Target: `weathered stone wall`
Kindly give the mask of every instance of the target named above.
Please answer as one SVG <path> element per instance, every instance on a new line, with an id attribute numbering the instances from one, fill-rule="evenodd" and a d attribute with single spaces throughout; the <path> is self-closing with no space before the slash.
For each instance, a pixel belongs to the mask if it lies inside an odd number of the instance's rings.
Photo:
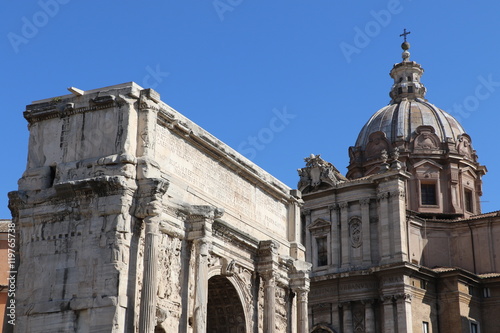
<path id="1" fill-rule="evenodd" d="M 212 329 L 227 328 L 256 332 L 307 332 L 308 265 L 304 262 L 304 248 L 300 243 L 299 207 L 301 203 L 299 193 L 290 193 L 290 189 L 161 101 L 155 91 L 129 83 L 37 102 L 28 106 L 25 116 L 30 125 L 30 143 L 27 169 L 19 182 L 19 190 L 10 194 L 10 205 L 19 234 L 18 307 L 17 332 L 151 332 L 155 331 L 205 333 L 208 313 Z M 225 291 L 235 305 L 231 309 L 223 304 L 210 304 L 210 299 L 221 303 Z"/>

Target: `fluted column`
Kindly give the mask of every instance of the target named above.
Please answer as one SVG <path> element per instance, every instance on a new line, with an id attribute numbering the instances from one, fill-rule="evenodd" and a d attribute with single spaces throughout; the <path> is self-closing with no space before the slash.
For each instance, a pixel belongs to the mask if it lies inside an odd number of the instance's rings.
<path id="1" fill-rule="evenodd" d="M 297 333 L 309 333 L 308 316 L 308 294 L 309 290 L 305 289 L 296 289 L 297 299 Z"/>
<path id="2" fill-rule="evenodd" d="M 139 332 L 150 333 L 154 332 L 155 324 L 156 306 L 158 258 L 157 247 L 158 249 L 158 234 L 160 218 L 162 211 L 162 204 L 161 199 L 168 187 L 168 183 L 162 180 L 156 179 L 144 179 L 139 181 L 138 198 L 136 212 L 136 216 L 143 219 L 145 226 L 145 237 L 143 267 L 143 282 L 141 292 L 141 296 L 139 314 Z"/>
<path id="3" fill-rule="evenodd" d="M 276 277 L 274 272 L 267 272 L 262 276 L 264 281 L 264 333 L 273 333 L 275 330 L 275 319 L 276 307 L 275 303 L 276 293 Z"/>
<path id="4" fill-rule="evenodd" d="M 352 315 L 351 302 L 345 302 L 340 305 L 342 305 L 343 313 L 343 332 L 346 333 L 353 333 L 353 324 Z"/>
<path id="5" fill-rule="evenodd" d="M 196 257 L 195 268 L 196 275 L 194 305 L 194 333 L 206 333 L 207 317 L 208 287 L 208 256 L 209 252 L 208 249 L 209 245 L 207 239 L 202 238 L 194 240 L 195 253 Z"/>
<path id="6" fill-rule="evenodd" d="M 158 242 L 158 224 L 150 218 L 146 218 L 145 225 L 144 265 L 143 278 L 143 283 L 141 292 L 140 315 L 141 321 L 140 319 L 139 331 L 142 332 L 149 333 L 154 331 L 155 324 L 156 304 L 157 282 L 157 271 L 158 267 L 157 260 L 158 256 L 157 252 Z"/>

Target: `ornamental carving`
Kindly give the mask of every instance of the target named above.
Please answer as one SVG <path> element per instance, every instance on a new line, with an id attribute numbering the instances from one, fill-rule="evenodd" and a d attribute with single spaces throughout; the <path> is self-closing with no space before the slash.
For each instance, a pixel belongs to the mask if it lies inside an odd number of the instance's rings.
<path id="1" fill-rule="evenodd" d="M 361 246 L 362 244 L 362 224 L 360 219 L 356 217 L 351 219 L 349 223 L 349 233 L 351 245 L 353 248 L 357 248 Z"/>
<path id="2" fill-rule="evenodd" d="M 338 183 L 347 180 L 331 163 L 325 161 L 318 155 L 311 154 L 310 157 L 305 158 L 306 167 L 297 170 L 300 177 L 298 185 L 297 184 L 298 189 L 304 193 L 315 191 L 320 189 L 320 185 L 324 184 L 328 187 L 334 186 Z"/>
<path id="3" fill-rule="evenodd" d="M 431 126 L 424 125 L 419 127 L 415 130 L 417 135 L 414 140 L 414 150 L 435 150 L 439 149 L 440 141 L 438 137 L 435 133 L 435 129 Z"/>
<path id="4" fill-rule="evenodd" d="M 369 141 L 366 147 L 366 152 L 365 152 L 367 161 L 369 159 L 380 158 L 383 151 L 389 151 L 390 145 L 385 133 L 381 131 L 373 132 L 369 137 Z"/>
<path id="5" fill-rule="evenodd" d="M 465 134 L 463 134 L 458 137 L 457 145 L 457 149 L 458 153 L 462 155 L 466 158 L 472 160 L 473 154 L 471 143 L 471 139 L 469 135 Z"/>
<path id="6" fill-rule="evenodd" d="M 312 224 L 308 226 L 308 228 L 310 232 L 313 236 L 320 236 L 325 235 L 329 233 L 331 229 L 331 222 L 320 218 L 315 220 Z"/>
<path id="7" fill-rule="evenodd" d="M 354 333 L 363 333 L 365 332 L 365 328 L 364 317 L 365 316 L 364 311 L 364 307 L 360 304 L 356 304 L 352 312 L 353 323 L 353 327 Z"/>

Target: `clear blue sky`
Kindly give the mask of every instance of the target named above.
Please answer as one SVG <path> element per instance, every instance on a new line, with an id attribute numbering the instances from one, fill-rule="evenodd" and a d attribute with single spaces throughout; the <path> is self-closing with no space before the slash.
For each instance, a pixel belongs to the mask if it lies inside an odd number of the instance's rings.
<path id="1" fill-rule="evenodd" d="M 227 0 L 99 1 L 43 0 L 38 1 L 5 1 L 2 5 L 0 25 L 2 114 L 1 131 L 2 153 L 0 195 L 0 218 L 11 217 L 7 205 L 7 192 L 15 190 L 26 165 L 28 130 L 22 113 L 32 101 L 67 94 L 66 87 L 73 86 L 86 90 L 132 81 L 157 90 L 164 101 L 252 160 L 288 185 L 295 188 L 298 180 L 296 169 L 304 165 L 303 158 L 312 153 L 321 155 L 345 174 L 348 163 L 348 147 L 354 144 L 359 131 L 372 114 L 388 103 L 392 80 L 388 74 L 393 64 L 400 61 L 403 28 L 410 30 L 411 59 L 420 63 L 426 71 L 422 79 L 428 90 L 429 101 L 457 117 L 471 137 L 481 163 L 490 171 L 484 178 L 483 212 L 500 210 L 500 161 L 498 144 L 500 92 L 500 3 L 461 1 L 383 1 Z M 273 122 L 278 113 L 282 116 L 281 123 Z M 251 137 L 261 138 L 253 143 Z"/>

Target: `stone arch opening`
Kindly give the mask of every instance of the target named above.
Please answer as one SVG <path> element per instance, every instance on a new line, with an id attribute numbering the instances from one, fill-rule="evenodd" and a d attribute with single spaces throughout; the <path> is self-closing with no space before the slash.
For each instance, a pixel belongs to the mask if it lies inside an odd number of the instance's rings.
<path id="1" fill-rule="evenodd" d="M 229 280 L 225 277 L 219 275 L 211 277 L 208 281 L 208 293 L 207 316 L 207 333 L 247 333 L 245 315 L 242 303 L 236 289 Z"/>
<path id="2" fill-rule="evenodd" d="M 320 324 L 315 326 L 314 326 L 311 331 L 313 333 L 335 333 L 337 332 L 328 326 L 330 325 L 324 325 Z"/>

